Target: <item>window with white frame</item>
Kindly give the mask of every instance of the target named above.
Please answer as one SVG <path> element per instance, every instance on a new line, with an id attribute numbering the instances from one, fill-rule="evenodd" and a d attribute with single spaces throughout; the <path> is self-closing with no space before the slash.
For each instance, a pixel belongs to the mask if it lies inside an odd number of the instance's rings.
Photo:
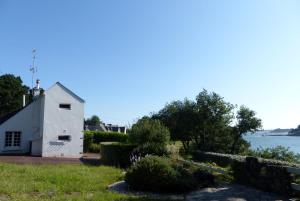
<path id="1" fill-rule="evenodd" d="M 17 131 L 16 133 L 16 131 L 12 132 L 13 131 L 7 131 L 5 137 L 5 147 L 20 147 L 21 143 L 21 132 Z"/>

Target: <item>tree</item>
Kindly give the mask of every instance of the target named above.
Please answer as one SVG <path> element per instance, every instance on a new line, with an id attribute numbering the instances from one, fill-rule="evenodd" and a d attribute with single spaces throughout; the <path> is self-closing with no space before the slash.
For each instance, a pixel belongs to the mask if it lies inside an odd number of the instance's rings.
<path id="1" fill-rule="evenodd" d="M 133 125 L 131 130 L 129 134 L 129 137 L 130 141 L 139 145 L 145 144 L 148 143 L 153 143 L 160 144 L 164 145 L 168 143 L 170 138 L 170 134 L 168 128 L 163 125 L 159 120 L 154 120 L 148 117 L 144 117 L 139 120 L 138 120 L 136 124 Z"/>
<path id="2" fill-rule="evenodd" d="M 92 126 L 100 126 L 101 122 L 100 118 L 96 115 L 91 116 L 93 117 L 87 119 L 85 122 L 85 124 Z"/>
<path id="3" fill-rule="evenodd" d="M 21 108 L 22 108 L 23 103 L 22 105 L 23 100 L 22 96 L 28 93 L 29 88 L 25 84 L 24 86 L 22 80 L 18 75 L 17 77 L 11 74 L 6 74 L 1 76 L 0 77 L 0 117 L 17 110 Z"/>
<path id="4" fill-rule="evenodd" d="M 232 144 L 231 148 L 231 152 L 233 155 L 236 151 L 238 142 L 242 139 L 243 134 L 247 133 L 248 132 L 254 133 L 255 132 L 260 128 L 262 127 L 262 123 L 260 118 L 259 120 L 256 116 L 255 118 L 256 113 L 248 108 L 242 105 L 237 113 L 237 123 L 233 128 L 233 135 L 234 135 Z"/>
<path id="5" fill-rule="evenodd" d="M 156 114 L 155 114 L 151 117 L 154 119 L 159 119 L 163 124 L 169 128 L 171 135 L 171 139 L 175 141 L 175 140 L 179 140 L 182 142 L 184 150 L 187 151 L 189 148 L 192 138 L 197 118 L 197 116 L 195 108 L 195 104 L 194 102 L 187 99 L 183 100 L 185 101 L 175 101 L 169 104 L 168 104 L 161 110 Z"/>
<path id="6" fill-rule="evenodd" d="M 214 152 L 227 153 L 239 151 L 244 151 L 249 147 L 249 143 L 242 139 L 242 135 L 247 132 L 254 132 L 261 127 L 261 120 L 255 117 L 255 112 L 243 106 L 239 110 L 236 117 L 237 122 L 236 126 L 232 126 L 233 122 L 235 119 L 234 110 L 236 106 L 226 101 L 219 94 L 203 89 L 196 98 L 196 101 L 187 100 L 181 101 L 175 101 L 167 105 L 156 114 L 152 115 L 152 119 L 159 119 L 163 124 L 169 128 L 172 140 L 180 140 L 183 144 L 185 150 L 188 151 L 190 143 L 194 143 L 200 151 L 210 151 Z"/>
<path id="7" fill-rule="evenodd" d="M 193 138 L 195 143 L 200 150 L 205 151 L 227 152 L 229 150 L 230 132 L 230 125 L 234 118 L 233 112 L 234 106 L 228 102 L 224 101 L 223 97 L 214 92 L 210 93 L 204 89 L 196 98 L 197 122 L 195 126 L 195 130 Z"/>

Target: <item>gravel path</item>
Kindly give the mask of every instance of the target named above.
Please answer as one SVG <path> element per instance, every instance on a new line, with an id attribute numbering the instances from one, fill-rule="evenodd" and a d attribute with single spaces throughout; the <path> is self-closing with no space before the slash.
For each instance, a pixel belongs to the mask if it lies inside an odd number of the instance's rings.
<path id="1" fill-rule="evenodd" d="M 167 199 L 175 200 L 198 201 L 288 201 L 289 199 L 278 196 L 274 194 L 264 192 L 245 186 L 235 184 L 222 187 L 214 188 L 206 188 L 196 191 L 194 191 L 185 195 L 174 195 L 168 194 L 164 195 L 144 192 L 131 191 L 128 186 L 125 182 L 119 182 L 109 186 L 109 190 L 116 191 L 120 193 L 129 194 L 140 196 L 145 196 L 154 198 Z"/>

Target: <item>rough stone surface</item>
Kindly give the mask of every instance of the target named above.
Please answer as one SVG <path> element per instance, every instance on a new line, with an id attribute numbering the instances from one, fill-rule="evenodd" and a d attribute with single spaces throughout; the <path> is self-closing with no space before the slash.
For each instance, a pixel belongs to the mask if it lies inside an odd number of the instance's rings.
<path id="1" fill-rule="evenodd" d="M 287 201 L 288 199 L 277 196 L 273 194 L 260 191 L 255 189 L 240 185 L 231 185 L 227 186 L 218 188 L 207 188 L 197 191 L 191 193 L 186 196 L 186 200 L 189 201 L 206 201 L 204 200 L 211 201 Z"/>
<path id="2" fill-rule="evenodd" d="M 145 192 L 138 192 L 130 190 L 129 186 L 128 186 L 124 181 L 109 185 L 108 189 L 112 191 L 116 191 L 120 193 L 129 194 L 139 196 L 144 196 L 154 198 L 175 200 L 198 201 L 288 201 L 289 199 L 278 196 L 274 194 L 260 191 L 246 186 L 240 185 L 230 185 L 221 187 L 211 188 L 206 188 L 195 191 L 184 195 L 182 194 L 164 194 L 164 195 Z"/>
<path id="3" fill-rule="evenodd" d="M 292 189 L 290 184 L 293 182 L 293 178 L 291 174 L 286 171 L 286 166 L 300 168 L 300 166 L 296 164 L 289 163 L 281 161 L 271 160 L 254 157 L 225 154 L 206 152 L 195 152 L 194 156 L 197 161 L 204 162 L 214 162 L 221 166 L 225 166 L 229 165 L 231 166 L 234 178 L 241 184 L 254 187 L 260 189 L 264 191 L 272 192 L 283 195 L 293 195 L 294 193 Z"/>

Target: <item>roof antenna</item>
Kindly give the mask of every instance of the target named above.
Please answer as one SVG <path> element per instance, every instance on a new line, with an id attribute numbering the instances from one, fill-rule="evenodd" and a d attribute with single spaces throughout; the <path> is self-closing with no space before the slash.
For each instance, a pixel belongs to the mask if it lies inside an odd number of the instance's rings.
<path id="1" fill-rule="evenodd" d="M 37 67 L 35 65 L 36 53 L 36 49 L 33 49 L 32 52 L 32 65 L 30 66 L 30 70 L 32 73 L 32 88 L 31 86 L 32 90 L 34 86 L 34 76 L 37 71 Z"/>

